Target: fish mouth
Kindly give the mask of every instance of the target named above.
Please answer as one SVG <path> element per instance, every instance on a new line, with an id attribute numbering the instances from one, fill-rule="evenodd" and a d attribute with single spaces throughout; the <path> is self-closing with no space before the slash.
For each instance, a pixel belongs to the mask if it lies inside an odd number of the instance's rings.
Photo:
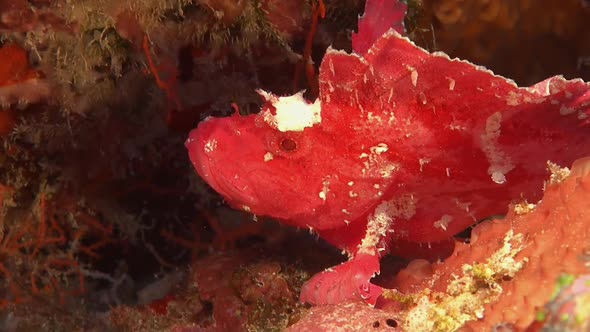
<path id="1" fill-rule="evenodd" d="M 213 173 L 209 175 L 211 180 L 210 185 L 228 201 L 233 206 L 240 209 L 245 205 L 249 207 L 256 206 L 259 201 L 248 182 L 241 179 L 239 185 L 226 180 L 228 178 L 222 174 Z"/>
<path id="2" fill-rule="evenodd" d="M 253 172 L 244 169 L 244 165 L 237 165 L 233 157 L 220 155 L 213 157 L 208 155 L 205 151 L 204 140 L 200 137 L 195 138 L 192 134 L 185 144 L 189 151 L 189 156 L 193 165 L 200 177 L 212 187 L 216 191 L 223 196 L 226 201 L 236 207 L 241 208 L 245 205 L 250 206 L 256 204 L 259 200 L 252 187 L 246 179 Z"/>

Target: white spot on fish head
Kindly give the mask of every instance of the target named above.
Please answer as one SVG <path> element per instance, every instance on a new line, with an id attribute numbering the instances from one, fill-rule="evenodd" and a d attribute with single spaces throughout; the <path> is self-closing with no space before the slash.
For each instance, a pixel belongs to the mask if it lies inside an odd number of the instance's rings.
<path id="1" fill-rule="evenodd" d="M 268 153 L 265 153 L 264 157 L 264 161 L 266 162 L 270 161 L 274 159 L 274 155 L 270 152 L 266 152 Z"/>
<path id="2" fill-rule="evenodd" d="M 316 124 L 321 123 L 321 103 L 319 98 L 313 103 L 307 102 L 303 96 L 303 91 L 291 96 L 283 97 L 278 97 L 263 90 L 256 90 L 262 97 L 274 107 L 275 114 L 269 109 L 264 110 L 261 114 L 264 120 L 270 125 L 283 132 L 288 131 L 302 131 L 308 127 L 312 127 Z"/>
<path id="3" fill-rule="evenodd" d="M 207 140 L 204 147 L 204 151 L 207 153 L 211 153 L 212 152 L 216 149 L 217 145 L 217 140 L 212 138 L 212 139 Z"/>
<path id="4" fill-rule="evenodd" d="M 506 103 L 510 106 L 516 106 L 520 104 L 520 97 L 516 92 L 512 91 L 510 91 L 507 96 Z"/>
<path id="5" fill-rule="evenodd" d="M 328 176 L 322 183 L 322 189 L 319 193 L 319 197 L 324 201 L 326 201 L 327 197 L 327 193 L 330 191 L 329 187 L 330 183 L 329 178 Z"/>

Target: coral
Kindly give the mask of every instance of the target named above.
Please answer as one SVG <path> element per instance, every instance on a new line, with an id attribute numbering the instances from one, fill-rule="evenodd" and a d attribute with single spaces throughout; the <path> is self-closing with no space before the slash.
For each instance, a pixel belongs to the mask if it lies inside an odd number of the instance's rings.
<path id="1" fill-rule="evenodd" d="M 306 89 L 305 97 L 312 96 L 318 84 L 318 69 L 328 47 L 352 52 L 351 36 L 365 0 L 234 1 L 220 0 L 81 0 L 0 0 L 0 331 L 109 331 L 201 331 L 226 326 L 236 330 L 318 329 L 338 323 L 330 319 L 330 311 L 342 317 L 359 315 L 358 325 L 371 330 L 401 330 L 405 315 L 399 313 L 433 296 L 415 289 L 443 267 L 424 261 L 414 261 L 393 280 L 382 274 L 380 287 L 404 286 L 379 311 L 354 302 L 308 310 L 295 299 L 305 278 L 340 262 L 347 257 L 310 235 L 252 220 L 252 215 L 235 213 L 190 169 L 182 144 L 190 128 L 210 115 L 229 115 L 237 107 L 242 114 L 256 113 L 262 103 L 255 89 L 264 89 L 280 96 Z M 416 44 L 464 57 L 525 83 L 537 81 L 554 73 L 590 78 L 587 35 L 588 1 L 452 1 L 408 1 L 410 13 L 405 22 Z M 485 320 L 495 299 L 501 299 L 508 284 L 500 276 L 513 274 L 516 281 L 534 259 L 520 260 L 529 245 L 525 234 L 522 251 L 483 257 L 464 269 L 457 264 L 457 294 L 442 302 L 449 311 L 458 296 L 475 309 L 483 306 L 468 302 L 462 287 L 483 289 L 491 302 L 482 307 Z M 574 309 L 585 307 L 581 296 L 572 309 L 570 291 L 579 296 L 580 283 L 568 284 L 578 275 L 571 273 L 542 284 L 560 285 L 561 294 L 538 306 L 536 323 L 552 326 L 569 323 L 556 319 L 566 312 L 577 321 L 583 318 Z M 392 254 L 422 253 L 432 261 L 449 256 L 453 242 L 416 247 L 402 241 L 392 246 Z M 539 206 L 531 204 L 514 205 L 516 215 L 535 214 Z M 488 268 L 513 259 L 515 270 Z M 569 181 L 563 172 L 554 176 L 554 182 Z M 447 324 L 458 324 L 438 310 Z M 406 261 L 397 259 L 392 274 Z M 293 239 L 283 237 L 283 231 L 298 235 Z M 516 328 L 516 323 L 506 322 L 500 326 Z M 583 164 L 572 172 L 586 173 Z M 514 249 L 521 237 L 514 233 Z M 434 247 L 442 248 L 440 253 L 431 253 Z M 229 309 L 244 310 L 242 316 Z"/>
<path id="2" fill-rule="evenodd" d="M 584 275 L 577 277 L 573 275 L 565 274 L 559 277 L 551 301 L 538 311 L 536 320 L 543 324 L 543 330 L 571 332 L 569 331 L 587 331 L 590 327 L 590 275 Z"/>
<path id="3" fill-rule="evenodd" d="M 318 83 L 317 76 L 302 84 L 294 84 L 294 73 L 303 56 L 321 58 L 326 45 L 318 47 L 314 37 L 304 46 L 311 22 L 311 9 L 320 2 L 304 0 L 295 2 L 267 1 L 112 1 L 0 1 L 0 242 L 0 302 L 0 329 L 44 330 L 70 330 L 84 326 L 91 329 L 95 312 L 119 305 L 123 316 L 137 314 L 132 306 L 141 304 L 141 286 L 173 270 L 182 269 L 213 249 L 234 247 L 243 239 L 273 237 L 256 225 L 240 229 L 244 216 L 231 221 L 231 227 L 219 227 L 217 211 L 212 208 L 221 202 L 188 167 L 182 145 L 186 132 L 209 114 L 229 114 L 233 102 L 246 114 L 258 108 L 260 102 L 254 89 L 264 87 L 283 93 Z M 246 294 L 252 322 L 285 326 L 288 315 L 253 299 L 262 295 L 245 282 L 255 277 L 242 270 L 238 285 Z M 275 264 L 261 264 L 250 271 L 256 276 L 284 275 Z M 353 21 L 320 31 L 327 38 L 353 26 Z M 348 16 L 356 15 L 355 10 L 330 2 L 331 18 L 346 10 Z M 145 328 L 159 330 L 182 322 L 167 318 Z M 279 278 L 263 280 L 278 287 L 274 295 L 287 291 Z M 173 299 L 184 299 L 182 291 L 174 289 Z M 187 316 L 197 308 L 182 307 Z M 222 302 L 227 298 L 220 296 L 213 299 Z M 130 329 L 138 322 L 128 321 Z M 171 301 L 181 307 L 185 302 Z"/>
<path id="4" fill-rule="evenodd" d="M 16 108 L 22 109 L 33 103 L 35 103 L 47 98 L 49 94 L 49 90 L 48 83 L 41 77 L 41 73 L 32 69 L 28 59 L 27 51 L 18 45 L 13 43 L 6 43 L 0 46 L 0 137 L 7 137 L 15 127 L 17 114 Z"/>
<path id="5" fill-rule="evenodd" d="M 280 331 L 292 323 L 292 320 L 303 307 L 297 303 L 297 290 L 301 284 L 303 275 L 299 275 L 294 271 L 284 270 L 280 263 L 271 259 L 256 258 L 260 252 L 248 250 L 240 252 L 229 252 L 222 254 L 214 254 L 194 262 L 195 270 L 185 283 L 190 287 L 180 287 L 173 296 L 157 301 L 139 309 L 126 307 L 114 309 L 110 314 L 110 318 L 115 327 L 133 331 L 230 331 Z"/>
<path id="6" fill-rule="evenodd" d="M 37 205 L 28 216 L 14 215 L 14 211 L 1 215 L 0 267 L 3 277 L 2 289 L 9 294 L 0 303 L 0 307 L 30 301 L 35 297 L 56 297 L 63 304 L 68 296 L 86 293 L 84 266 L 82 256 L 97 257 L 96 251 L 107 244 L 112 233 L 112 226 L 106 226 L 72 202 L 65 201 L 66 197 L 56 197 L 46 188 L 38 199 Z M 74 218 L 80 223 L 73 227 L 67 222 L 67 218 Z M 85 244 L 89 238 L 96 239 L 93 244 Z"/>
<path id="7" fill-rule="evenodd" d="M 327 331 L 400 331 L 398 320 L 394 315 L 377 309 L 373 309 L 360 302 L 352 302 L 333 305 L 328 305 L 311 308 L 301 320 L 289 327 L 286 331 L 316 332 Z"/>

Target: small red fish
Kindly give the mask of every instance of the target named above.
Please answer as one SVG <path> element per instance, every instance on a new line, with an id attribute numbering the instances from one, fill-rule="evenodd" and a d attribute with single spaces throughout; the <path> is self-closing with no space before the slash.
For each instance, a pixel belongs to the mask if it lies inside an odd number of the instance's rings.
<path id="1" fill-rule="evenodd" d="M 320 96 L 313 102 L 305 100 L 301 93 L 282 98 L 259 90 L 266 103 L 260 114 L 207 119 L 191 132 L 186 145 L 197 172 L 234 207 L 256 214 L 272 216 L 287 224 L 310 229 L 329 242 L 349 253 L 349 261 L 315 276 L 303 288 L 301 300 L 316 304 L 333 303 L 360 298 L 373 305 L 382 290 L 368 281 L 379 269 L 379 258 L 397 240 L 424 243 L 447 240 L 480 219 L 505 212 L 511 200 L 540 200 L 548 161 L 568 166 L 576 159 L 590 154 L 590 128 L 581 125 L 590 110 L 590 84 L 557 76 L 527 88 L 518 88 L 514 82 L 468 62 L 452 59 L 440 52 L 431 53 L 420 48 L 391 28 L 380 36 L 361 35 L 353 54 L 328 49 L 319 70 Z M 367 5 L 383 4 L 387 1 L 368 1 Z M 364 49 L 367 39 L 371 46 Z"/>

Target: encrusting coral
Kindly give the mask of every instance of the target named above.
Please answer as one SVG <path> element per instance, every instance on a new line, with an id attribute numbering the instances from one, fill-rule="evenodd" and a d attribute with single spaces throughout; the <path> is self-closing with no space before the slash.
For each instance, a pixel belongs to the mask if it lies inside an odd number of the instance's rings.
<path id="1" fill-rule="evenodd" d="M 260 102 L 254 89 L 263 86 L 286 92 L 307 86 L 308 82 L 293 79 L 298 64 L 301 60 L 315 1 L 133 1 L 47 1 L 1 0 L 0 5 L 0 279 L 0 330 L 13 325 L 20 329 L 69 329 L 89 323 L 88 310 L 107 310 L 112 304 L 133 303 L 139 285 L 188 264 L 217 243 L 233 240 L 219 228 L 210 210 L 221 202 L 190 169 L 182 144 L 187 131 L 208 114 L 228 114 L 233 101 L 244 113 L 257 109 Z M 355 9 L 341 7 L 333 2 L 327 2 L 331 18 L 346 10 L 347 16 L 356 15 Z M 332 21 L 334 27 L 322 30 L 322 38 L 327 39 L 345 25 Z"/>

